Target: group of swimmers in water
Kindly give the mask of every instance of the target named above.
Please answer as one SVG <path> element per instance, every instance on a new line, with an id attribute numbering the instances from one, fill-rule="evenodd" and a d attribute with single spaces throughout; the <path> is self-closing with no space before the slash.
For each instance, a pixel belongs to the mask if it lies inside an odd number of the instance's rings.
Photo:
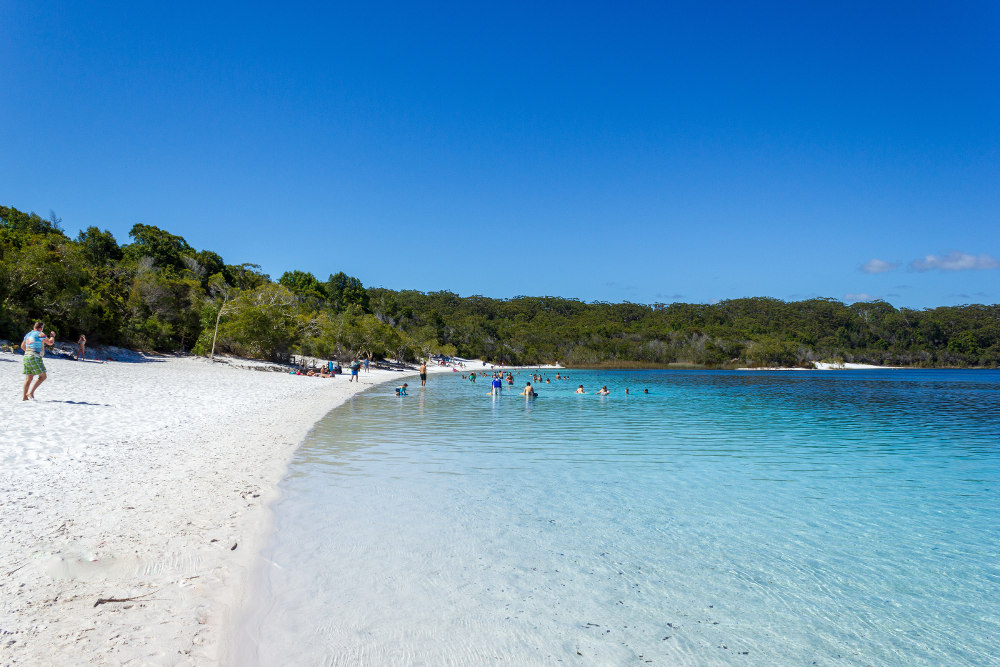
<path id="1" fill-rule="evenodd" d="M 497 396 L 502 395 L 504 383 L 510 386 L 514 386 L 514 373 L 510 371 L 499 370 L 493 372 L 490 378 L 490 395 Z M 534 389 L 532 382 L 539 384 L 552 384 L 552 379 L 539 373 L 532 373 L 524 388 L 519 394 L 529 399 L 539 395 Z M 463 374 L 461 379 L 467 379 L 473 384 L 477 381 L 477 377 L 487 376 L 485 372 L 478 376 L 474 371 L 467 375 Z M 605 396 L 610 395 L 611 392 L 605 384 L 599 391 L 595 392 L 596 395 Z M 568 380 L 570 375 L 562 373 L 556 373 L 555 377 L 556 381 Z M 576 390 L 575 394 L 587 394 L 581 383 Z M 624 393 L 631 396 L 630 389 L 626 387 Z M 648 389 L 643 389 L 643 394 L 649 394 Z"/>

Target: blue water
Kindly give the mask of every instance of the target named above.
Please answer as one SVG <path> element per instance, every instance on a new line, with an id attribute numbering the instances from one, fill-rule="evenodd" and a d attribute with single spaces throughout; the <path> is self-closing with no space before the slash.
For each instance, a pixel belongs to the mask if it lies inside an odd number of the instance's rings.
<path id="1" fill-rule="evenodd" d="M 427 388 L 396 399 L 387 385 L 362 394 L 321 421 L 297 454 L 286 479 L 252 617 L 240 639 L 246 659 L 268 665 L 668 664 L 1000 665 L 1000 372 L 886 370 L 804 372 L 572 372 L 569 379 L 536 386 L 541 396 L 530 402 L 517 395 L 527 373 L 501 399 L 487 396 L 488 383 L 432 375 Z M 612 391 L 608 398 L 592 395 L 602 384 Z M 581 382 L 591 394 L 573 394 Z"/>

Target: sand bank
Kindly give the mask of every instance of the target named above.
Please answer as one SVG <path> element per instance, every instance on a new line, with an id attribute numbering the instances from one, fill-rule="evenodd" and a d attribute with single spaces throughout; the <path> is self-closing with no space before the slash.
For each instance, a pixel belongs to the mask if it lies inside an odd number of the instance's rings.
<path id="1" fill-rule="evenodd" d="M 0 665 L 218 664 L 226 655 L 231 618 L 241 600 L 247 573 L 256 558 L 268 525 L 268 504 L 293 452 L 319 417 L 360 391 L 387 380 L 403 381 L 404 373 L 373 370 L 351 384 L 345 376 L 322 379 L 240 368 L 196 358 L 153 358 L 142 361 L 98 363 L 46 358 L 50 377 L 31 402 L 21 403 L 21 356 L 0 353 L 2 434 L 0 440 L 0 507 L 4 539 L 0 548 Z M 431 372 L 451 372 L 436 366 Z"/>
<path id="2" fill-rule="evenodd" d="M 872 364 L 850 363 L 813 362 L 814 368 L 809 369 L 800 367 L 746 367 L 734 369 L 744 371 L 792 371 L 815 370 L 874 370 L 899 369 L 903 367 L 871 365 Z"/>

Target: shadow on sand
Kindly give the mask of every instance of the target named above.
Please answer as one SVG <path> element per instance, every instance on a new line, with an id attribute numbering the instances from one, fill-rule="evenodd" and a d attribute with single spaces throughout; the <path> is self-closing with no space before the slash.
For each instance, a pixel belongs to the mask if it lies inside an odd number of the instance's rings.
<path id="1" fill-rule="evenodd" d="M 61 403 L 73 405 L 98 406 L 101 407 L 113 407 L 109 404 L 104 404 L 94 403 L 83 401 L 61 400 L 47 400 L 43 401 L 39 401 L 37 402 L 56 403 Z"/>

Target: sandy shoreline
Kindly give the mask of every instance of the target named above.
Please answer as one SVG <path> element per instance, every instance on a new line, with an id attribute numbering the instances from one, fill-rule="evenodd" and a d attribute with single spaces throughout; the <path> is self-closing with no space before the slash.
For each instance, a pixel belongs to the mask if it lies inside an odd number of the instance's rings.
<path id="1" fill-rule="evenodd" d="M 793 371 L 816 370 L 874 370 L 901 369 L 904 367 L 890 366 L 883 366 L 868 364 L 850 363 L 814 362 L 814 368 L 790 367 L 744 367 L 733 369 L 739 371 Z"/>
<path id="2" fill-rule="evenodd" d="M 196 358 L 157 358 L 140 363 L 114 362 L 104 364 L 47 358 L 49 377 L 34 402 L 20 402 L 21 356 L 1 354 L 0 371 L 6 390 L 0 404 L 4 427 L 0 442 L 0 502 L 5 536 L 0 551 L 0 665 L 79 664 L 161 664 L 204 665 L 225 663 L 233 617 L 242 601 L 246 577 L 257 556 L 269 524 L 268 505 L 296 447 L 322 416 L 360 391 L 390 380 L 403 381 L 404 373 L 374 370 L 361 374 L 361 383 L 348 383 L 346 376 L 323 379 L 241 369 Z M 451 372 L 436 366 L 431 372 Z"/>

